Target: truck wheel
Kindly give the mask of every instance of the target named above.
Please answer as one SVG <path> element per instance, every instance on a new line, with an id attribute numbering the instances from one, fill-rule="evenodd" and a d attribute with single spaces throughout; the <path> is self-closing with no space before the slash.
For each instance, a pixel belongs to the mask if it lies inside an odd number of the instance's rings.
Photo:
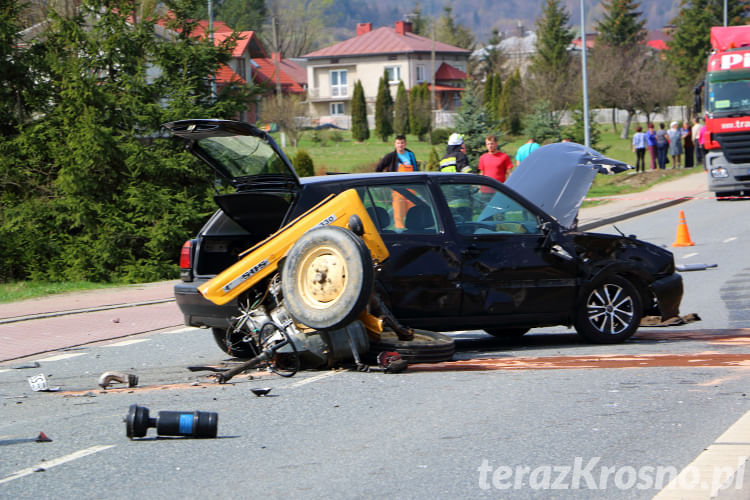
<path id="1" fill-rule="evenodd" d="M 230 338 L 226 329 L 213 327 L 212 331 L 214 339 L 221 350 L 230 355 L 238 358 L 249 359 L 255 356 L 253 349 L 250 344 L 241 341 L 243 335 L 239 334 L 235 334 Z"/>
<path id="2" fill-rule="evenodd" d="M 373 289 L 374 274 L 371 256 L 366 244 L 349 230 L 335 226 L 327 226 L 308 231 L 294 244 L 288 253 L 283 268 L 281 285 L 287 310 L 296 321 L 314 329 L 333 329 L 342 328 L 359 316 L 366 306 Z"/>
<path id="3" fill-rule="evenodd" d="M 531 329 L 529 328 L 485 328 L 484 331 L 495 337 L 505 339 L 517 339 L 521 337 Z"/>
<path id="4" fill-rule="evenodd" d="M 392 330 L 388 329 L 382 331 L 380 341 L 371 340 L 369 355 L 374 356 L 384 351 L 397 351 L 402 358 L 409 363 L 441 362 L 451 360 L 455 350 L 455 342 L 451 337 L 435 332 L 423 330 L 413 330 L 414 334 L 413 340 L 400 340 Z"/>
<path id="5" fill-rule="evenodd" d="M 615 275 L 610 275 L 596 280 L 583 293 L 582 299 L 576 309 L 575 328 L 578 333 L 587 340 L 594 343 L 609 344 L 624 342 L 634 334 L 640 324 L 642 316 L 642 302 L 636 288 L 625 278 Z"/>

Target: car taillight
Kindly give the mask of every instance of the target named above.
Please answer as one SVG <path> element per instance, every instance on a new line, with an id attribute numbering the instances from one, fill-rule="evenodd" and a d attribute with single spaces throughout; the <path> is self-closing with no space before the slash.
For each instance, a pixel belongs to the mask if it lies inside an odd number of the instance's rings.
<path id="1" fill-rule="evenodd" d="M 179 267 L 182 269 L 190 269 L 191 267 L 192 240 L 187 240 L 183 245 L 181 249 L 179 261 Z"/>

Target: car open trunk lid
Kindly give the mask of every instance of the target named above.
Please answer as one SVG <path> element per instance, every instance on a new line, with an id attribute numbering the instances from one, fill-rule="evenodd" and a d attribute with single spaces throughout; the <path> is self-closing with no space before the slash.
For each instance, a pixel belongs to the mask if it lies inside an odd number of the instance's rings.
<path id="1" fill-rule="evenodd" d="M 217 195 L 214 200 L 226 214 L 251 233 L 270 233 L 279 228 L 296 194 L 301 188 L 299 177 L 288 159 L 269 134 L 247 123 L 230 120 L 204 119 L 189 119 L 167 123 L 162 125 L 175 136 L 184 140 L 189 151 L 213 168 L 217 174 L 236 189 L 236 193 Z"/>

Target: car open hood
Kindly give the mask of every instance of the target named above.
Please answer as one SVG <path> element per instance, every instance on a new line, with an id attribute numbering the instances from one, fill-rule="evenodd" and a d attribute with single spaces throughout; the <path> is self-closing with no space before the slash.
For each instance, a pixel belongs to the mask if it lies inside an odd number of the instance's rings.
<path id="1" fill-rule="evenodd" d="M 568 228 L 572 226 L 581 205 L 597 173 L 612 174 L 634 168 L 628 164 L 608 158 L 593 149 L 574 143 L 555 143 L 538 148 L 515 168 L 505 184 L 531 201 L 557 219 L 560 224 Z"/>
<path id="2" fill-rule="evenodd" d="M 203 119 L 190 119 L 163 124 L 173 135 L 186 141 L 187 149 L 208 164 L 223 178 L 232 184 L 237 190 L 256 189 L 283 189 L 296 192 L 300 186 L 299 178 L 289 160 L 271 137 L 265 132 L 247 123 L 229 120 Z"/>

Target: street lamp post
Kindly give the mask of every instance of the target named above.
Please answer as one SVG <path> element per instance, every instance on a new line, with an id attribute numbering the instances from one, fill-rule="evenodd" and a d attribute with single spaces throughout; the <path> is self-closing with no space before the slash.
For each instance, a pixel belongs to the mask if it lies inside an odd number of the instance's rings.
<path id="1" fill-rule="evenodd" d="M 585 146 L 590 147 L 590 132 L 589 123 L 588 100 L 587 84 L 586 43 L 585 16 L 584 1 L 580 0 L 581 16 L 581 31 L 582 53 L 582 76 L 583 98 L 584 128 Z"/>

